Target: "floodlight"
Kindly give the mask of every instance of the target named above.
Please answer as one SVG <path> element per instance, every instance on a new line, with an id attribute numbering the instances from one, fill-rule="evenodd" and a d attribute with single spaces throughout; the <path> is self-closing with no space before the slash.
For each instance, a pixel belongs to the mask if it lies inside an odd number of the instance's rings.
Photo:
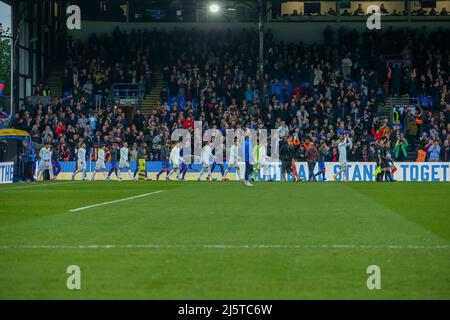
<path id="1" fill-rule="evenodd" d="M 220 6 L 218 4 L 214 3 L 209 6 L 209 11 L 213 13 L 218 13 L 220 10 Z"/>

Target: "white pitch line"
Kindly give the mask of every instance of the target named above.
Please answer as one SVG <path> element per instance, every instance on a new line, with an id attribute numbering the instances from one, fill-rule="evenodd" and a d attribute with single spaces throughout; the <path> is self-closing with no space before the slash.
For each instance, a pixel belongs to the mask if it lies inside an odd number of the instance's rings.
<path id="1" fill-rule="evenodd" d="M 156 194 L 163 192 L 162 190 L 158 190 L 158 191 L 143 194 L 127 198 L 110 201 L 96 204 L 78 208 L 69 210 L 71 212 L 77 212 L 100 206 L 116 203 L 126 201 L 135 199 L 151 195 Z"/>
<path id="2" fill-rule="evenodd" d="M 446 250 L 450 248 L 450 245 L 436 245 L 432 246 L 410 245 L 392 245 L 388 244 L 384 245 L 360 245 L 338 244 L 308 245 L 272 245 L 268 244 L 264 245 L 234 245 L 212 244 L 194 244 L 190 245 L 178 244 L 168 245 L 146 244 L 131 244 L 127 245 L 121 244 L 88 244 L 84 245 L 0 245 L 0 249 L 223 249 L 304 249 L 391 249 L 436 250 Z"/>
<path id="3" fill-rule="evenodd" d="M 37 183 L 30 185 L 20 186 L 8 188 L 0 188 L 0 192 L 2 191 L 6 191 L 19 189 L 32 188 L 37 187 L 52 186 L 56 186 L 70 184 L 76 183 L 79 181 L 71 181 L 69 182 L 63 182 L 45 183 Z"/>

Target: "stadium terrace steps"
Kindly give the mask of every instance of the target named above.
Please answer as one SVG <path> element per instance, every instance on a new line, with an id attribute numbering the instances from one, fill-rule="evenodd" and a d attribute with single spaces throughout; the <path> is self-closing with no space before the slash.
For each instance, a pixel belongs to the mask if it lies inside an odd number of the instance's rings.
<path id="1" fill-rule="evenodd" d="M 388 119 L 390 122 L 391 118 L 391 112 L 392 108 L 390 104 L 385 102 L 384 104 L 380 104 L 378 107 L 378 112 L 380 119 Z"/>
<path id="2" fill-rule="evenodd" d="M 151 92 L 147 95 L 144 98 L 140 103 L 140 109 L 142 114 L 146 117 L 153 111 L 155 110 L 157 105 L 160 100 L 160 93 L 164 86 L 163 76 L 162 71 L 160 66 L 155 66 L 152 71 L 153 80 Z"/>
<path id="3" fill-rule="evenodd" d="M 391 97 L 387 99 L 386 98 L 385 104 L 379 106 L 378 111 L 379 115 L 381 119 L 387 119 L 392 122 L 392 114 L 393 106 L 396 105 L 405 105 L 410 103 L 410 101 L 409 97 Z"/>
<path id="4" fill-rule="evenodd" d="M 56 65 L 51 68 L 49 75 L 46 82 L 45 82 L 51 90 L 53 98 L 54 97 L 61 97 L 63 94 L 62 89 L 64 78 L 64 66 L 62 65 Z"/>
<path id="5" fill-rule="evenodd" d="M 389 103 L 386 103 L 384 108 L 386 109 L 385 112 L 387 113 L 389 121 L 392 122 L 392 113 L 394 105 L 406 105 L 411 104 L 410 99 L 409 97 L 391 97 L 386 101 Z M 415 161 L 417 154 L 415 150 L 410 150 L 407 153 L 407 160 L 410 161 Z M 409 149 L 412 147 L 411 146 L 407 148 Z"/>

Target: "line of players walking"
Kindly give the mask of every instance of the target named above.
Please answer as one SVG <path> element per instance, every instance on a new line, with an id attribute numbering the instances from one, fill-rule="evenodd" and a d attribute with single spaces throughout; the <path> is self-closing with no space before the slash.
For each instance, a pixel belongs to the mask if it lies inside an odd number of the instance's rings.
<path id="1" fill-rule="evenodd" d="M 207 181 L 213 181 L 217 180 L 213 175 L 215 168 L 219 166 L 223 181 L 229 181 L 228 174 L 234 169 L 238 179 L 248 186 L 252 186 L 251 181 L 271 181 L 269 173 L 270 158 L 267 154 L 267 147 L 265 143 L 257 143 L 254 147 L 247 135 L 241 144 L 236 136 L 227 156 L 227 164 L 226 169 L 215 155 L 214 143 L 215 137 L 205 143 L 201 152 L 200 159 L 196 159 L 191 155 L 183 156 L 182 140 L 172 143 L 168 141 L 161 149 L 161 159 L 162 167 L 156 177 L 158 181 L 163 173 L 169 181 L 174 173 L 177 180 L 184 181 L 188 169 L 199 173 L 197 180 L 201 181 L 205 176 Z M 127 141 L 119 148 L 117 142 L 107 149 L 105 144 L 100 145 L 97 150 L 97 157 L 94 172 L 91 178 L 92 181 L 96 180 L 97 174 L 102 173 L 105 181 L 111 180 L 112 173 L 116 175 L 117 180 L 122 181 L 123 175 L 127 174 L 130 180 L 138 180 L 138 174 L 142 174 L 145 180 L 149 180 L 145 165 L 147 158 L 147 146 L 144 142 L 137 150 L 138 165 L 132 174 L 129 159 L 129 151 Z M 386 181 L 394 181 L 393 174 L 396 170 L 389 145 L 389 140 L 383 138 L 376 142 L 376 158 L 377 168 L 375 172 L 377 182 Z M 291 177 L 290 181 L 303 181 L 298 175 L 295 163 L 294 136 L 286 136 L 280 143 L 279 149 L 281 164 L 281 181 L 287 181 L 287 177 Z M 308 181 L 316 181 L 317 176 L 321 175 L 322 181 L 325 181 L 325 160 L 328 148 L 325 142 L 321 140 L 318 149 L 312 141 L 306 152 L 309 174 Z M 48 169 L 51 181 L 62 168 L 53 158 L 54 152 L 49 144 L 45 144 L 39 153 L 40 163 L 38 169 L 37 180 Z M 352 138 L 346 134 L 341 134 L 337 144 L 339 155 L 340 170 L 332 176 L 334 181 L 341 177 L 340 181 L 346 182 L 347 160 L 347 150 L 352 148 Z M 82 180 L 87 180 L 86 144 L 80 143 L 77 153 L 77 166 L 72 175 L 73 181 L 78 174 L 82 174 Z M 201 167 L 200 171 L 195 170 L 191 165 L 201 161 Z M 108 173 L 106 165 L 107 150 L 111 166 Z M 314 172 L 317 162 L 319 171 Z M 246 167 L 241 169 L 240 164 Z M 188 165 L 187 158 L 191 160 Z M 124 168 L 127 172 L 122 172 Z"/>
<path id="2" fill-rule="evenodd" d="M 211 146 L 215 140 L 215 136 L 205 143 L 202 149 L 200 158 L 201 166 L 197 180 L 200 182 L 205 175 L 207 181 L 215 181 L 218 179 L 213 176 L 213 171 L 219 166 L 223 181 L 229 181 L 228 174 L 234 169 L 239 180 L 248 186 L 252 185 L 250 181 L 257 180 L 261 171 L 263 177 L 268 177 L 268 167 L 270 158 L 267 155 L 265 144 L 257 144 L 253 147 L 247 135 L 240 147 L 236 136 L 230 149 L 226 169 L 222 163 L 215 155 L 215 151 Z M 130 180 L 137 180 L 137 175 L 142 170 L 146 181 L 149 179 L 146 171 L 145 164 L 147 157 L 146 147 L 145 142 L 138 150 L 138 161 L 143 161 L 142 165 L 137 165 L 134 174 L 131 173 L 131 168 L 129 162 L 129 152 L 128 145 L 125 141 L 120 149 L 116 143 L 109 148 L 109 155 L 111 167 L 108 173 L 106 167 L 106 145 L 102 144 L 97 150 L 97 158 L 94 171 L 91 180 L 94 181 L 98 173 L 103 173 L 105 181 L 109 180 L 114 172 L 119 181 L 123 180 L 122 174 L 125 173 L 121 171 L 125 168 Z M 176 179 L 180 181 L 184 181 L 188 168 L 193 171 L 197 171 L 192 167 L 192 163 L 188 164 L 186 160 L 190 158 L 194 163 L 196 159 L 191 155 L 183 156 L 182 140 L 172 143 L 169 140 L 161 149 L 161 158 L 162 168 L 155 178 L 159 180 L 162 174 L 166 174 L 165 180 L 171 180 L 172 175 L 176 173 Z M 76 153 L 77 157 L 77 166 L 72 175 L 72 180 L 74 180 L 78 174 L 82 174 L 82 179 L 87 181 L 86 152 L 86 145 L 81 142 Z M 241 169 L 239 163 L 243 164 L 246 167 Z"/>
<path id="3" fill-rule="evenodd" d="M 268 172 L 269 158 L 266 154 L 266 148 L 265 144 L 258 144 L 253 148 L 248 136 L 246 136 L 241 147 L 238 143 L 238 139 L 236 136 L 229 151 L 229 156 L 227 159 L 227 165 L 226 170 L 223 164 L 215 154 L 215 149 L 210 147 L 214 144 L 215 137 L 212 137 L 211 140 L 206 142 L 202 149 L 200 157 L 201 167 L 197 180 L 200 182 L 205 174 L 207 181 L 215 181 L 218 179 L 212 176 L 216 167 L 219 167 L 223 181 L 229 181 L 228 175 L 234 168 L 238 179 L 248 186 L 252 186 L 251 181 L 257 180 L 260 172 L 263 172 L 263 177 L 268 177 Z M 170 153 L 169 159 L 164 159 L 162 163 L 162 169 L 157 175 L 157 180 L 159 180 L 161 174 L 166 172 L 166 180 L 170 180 L 171 175 L 175 173 L 177 180 L 183 181 L 188 168 L 186 164 L 186 157 L 183 157 L 182 150 L 181 141 L 175 143 Z M 239 162 L 245 166 L 243 175 Z"/>

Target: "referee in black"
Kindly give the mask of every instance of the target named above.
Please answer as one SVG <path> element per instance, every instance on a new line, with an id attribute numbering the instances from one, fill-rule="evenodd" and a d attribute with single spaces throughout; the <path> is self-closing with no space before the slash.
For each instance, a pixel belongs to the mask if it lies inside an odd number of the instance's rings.
<path id="1" fill-rule="evenodd" d="M 293 146 L 289 145 L 287 136 L 286 135 L 280 143 L 280 147 L 279 151 L 281 163 L 281 181 L 287 181 L 287 176 L 286 178 L 285 174 L 288 174 L 294 177 L 294 181 L 297 181 L 297 179 L 293 173 L 292 165 L 292 161 L 295 156 L 295 151 Z"/>

